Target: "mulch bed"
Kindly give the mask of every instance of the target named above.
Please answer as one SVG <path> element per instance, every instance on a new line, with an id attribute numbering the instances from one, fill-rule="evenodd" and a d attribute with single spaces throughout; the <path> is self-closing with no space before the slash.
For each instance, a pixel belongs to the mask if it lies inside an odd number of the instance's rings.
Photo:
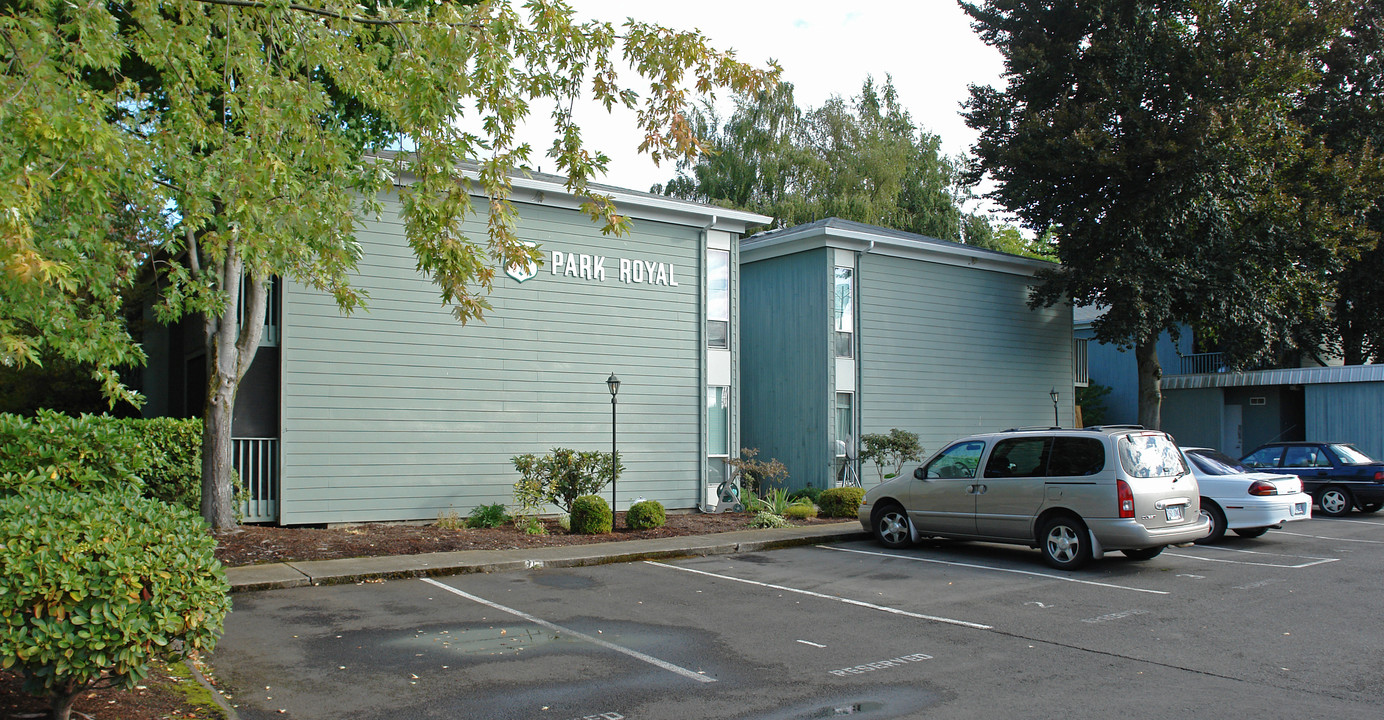
<path id="1" fill-rule="evenodd" d="M 445 529 L 434 524 L 426 525 L 374 523 L 332 528 L 289 528 L 249 525 L 218 535 L 217 558 L 230 567 L 274 562 L 299 561 L 467 550 L 513 549 L 587 544 L 639 539 L 709 534 L 747 529 L 754 516 L 748 513 L 707 514 L 703 513 L 669 514 L 666 525 L 660 528 L 635 531 L 624 528 L 624 513 L 618 513 L 614 532 L 598 535 L 572 534 L 562 530 L 555 520 L 544 520 L 546 535 L 529 535 L 513 527 Z M 792 521 L 796 526 L 844 522 L 840 518 Z"/>

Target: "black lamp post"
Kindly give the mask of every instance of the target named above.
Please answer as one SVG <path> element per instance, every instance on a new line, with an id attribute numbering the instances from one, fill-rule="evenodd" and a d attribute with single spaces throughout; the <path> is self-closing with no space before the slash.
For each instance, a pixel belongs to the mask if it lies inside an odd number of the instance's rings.
<path id="1" fill-rule="evenodd" d="M 1054 427 L 1060 427 L 1060 423 L 1058 407 L 1059 394 L 1054 386 L 1050 391 L 1049 395 L 1054 405 Z"/>
<path id="2" fill-rule="evenodd" d="M 611 396 L 612 410 L 612 425 L 611 484 L 612 488 L 611 507 L 612 516 L 614 515 L 616 506 L 616 475 L 618 464 L 616 457 L 616 430 L 617 396 L 621 382 L 612 371 L 606 382 Z"/>

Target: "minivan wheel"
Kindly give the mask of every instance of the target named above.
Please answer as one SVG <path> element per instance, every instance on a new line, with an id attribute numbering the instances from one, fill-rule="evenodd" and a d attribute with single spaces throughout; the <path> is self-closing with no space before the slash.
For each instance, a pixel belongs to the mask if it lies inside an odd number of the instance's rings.
<path id="1" fill-rule="evenodd" d="M 1070 516 L 1060 515 L 1046 521 L 1040 530 L 1039 539 L 1039 549 L 1045 563 L 1059 570 L 1075 570 L 1086 564 L 1091 558 L 1091 550 L 1086 526 L 1079 520 Z"/>
<path id="2" fill-rule="evenodd" d="M 1121 551 L 1124 555 L 1132 560 L 1141 561 L 1152 559 L 1162 553 L 1166 546 L 1161 546 L 1137 549 L 1128 549 Z"/>
<path id="3" fill-rule="evenodd" d="M 1209 517 L 1213 523 L 1210 533 L 1205 537 L 1194 542 L 1197 544 L 1212 544 L 1221 541 L 1227 529 L 1227 520 L 1223 511 L 1212 501 L 1202 496 L 1201 501 L 1201 512 Z"/>
<path id="4" fill-rule="evenodd" d="M 1318 503 L 1324 515 L 1331 517 L 1339 517 L 1348 513 L 1352 507 L 1353 501 L 1348 491 L 1338 486 L 1330 486 L 1323 490 L 1318 499 Z"/>
<path id="5" fill-rule="evenodd" d="M 874 534 L 879 543 L 891 549 L 900 549 L 911 545 L 911 536 L 908 518 L 904 509 L 896 503 L 887 503 L 876 507 L 871 514 L 871 526 Z"/>

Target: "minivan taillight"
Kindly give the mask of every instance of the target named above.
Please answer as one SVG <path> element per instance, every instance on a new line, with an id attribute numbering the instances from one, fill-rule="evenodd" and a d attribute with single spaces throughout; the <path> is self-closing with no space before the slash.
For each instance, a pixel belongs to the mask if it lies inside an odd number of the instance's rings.
<path id="1" fill-rule="evenodd" d="M 1119 518 L 1133 518 L 1136 516 L 1135 511 L 1135 505 L 1132 490 L 1128 483 L 1123 480 L 1117 480 L 1117 487 L 1119 510 Z"/>
<path id="2" fill-rule="evenodd" d="M 1272 483 L 1264 480 L 1260 480 L 1255 482 L 1248 488 L 1248 493 L 1253 496 L 1272 496 L 1277 494 L 1277 487 Z"/>

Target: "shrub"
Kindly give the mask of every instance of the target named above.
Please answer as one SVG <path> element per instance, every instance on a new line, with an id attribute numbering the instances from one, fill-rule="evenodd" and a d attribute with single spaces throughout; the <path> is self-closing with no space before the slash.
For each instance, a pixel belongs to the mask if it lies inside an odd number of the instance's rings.
<path id="1" fill-rule="evenodd" d="M 549 454 L 540 457 L 530 454 L 512 457 L 511 461 L 523 478 L 516 486 L 516 497 L 522 492 L 528 494 L 537 493 L 543 501 L 553 503 L 566 512 L 571 512 L 574 502 L 578 497 L 598 492 L 611 480 L 611 453 L 592 451 L 580 452 L 563 448 L 555 448 Z M 615 459 L 615 470 L 616 476 L 623 469 L 616 454 Z"/>
<path id="2" fill-rule="evenodd" d="M 818 503 L 822 515 L 826 517 L 856 517 L 864 495 L 864 489 L 853 487 L 824 489 L 819 498 Z"/>
<path id="3" fill-rule="evenodd" d="M 129 493 L 76 493 L 49 488 L 21 490 L 0 500 L 0 616 L 0 668 L 16 668 L 25 676 L 25 690 L 49 697 L 52 717 L 67 718 L 74 697 L 92 685 L 132 688 L 147 676 L 151 659 L 177 659 L 189 651 L 213 649 L 230 604 L 225 574 L 213 555 L 215 541 L 200 518 L 185 509 Z"/>
<path id="4" fill-rule="evenodd" d="M 822 488 L 817 488 L 810 485 L 805 488 L 794 491 L 788 496 L 790 501 L 805 501 L 814 504 L 816 504 L 822 492 Z"/>
<path id="5" fill-rule="evenodd" d="M 748 504 L 747 508 L 752 511 L 763 511 L 782 516 L 790 503 L 789 495 L 784 489 L 776 488 L 768 491 L 762 498 L 756 498 L 753 504 Z"/>
<path id="6" fill-rule="evenodd" d="M 449 510 L 440 512 L 435 526 L 444 530 L 458 530 L 462 528 L 464 524 L 455 510 L 449 508 Z"/>
<path id="7" fill-rule="evenodd" d="M 791 527 L 790 523 L 781 516 L 768 512 L 760 512 L 750 521 L 749 526 L 753 528 L 774 528 Z"/>
<path id="8" fill-rule="evenodd" d="M 812 503 L 797 503 L 788 506 L 783 514 L 785 518 L 794 519 L 799 519 L 816 518 L 818 515 L 818 510 Z"/>
<path id="9" fill-rule="evenodd" d="M 728 459 L 726 463 L 734 468 L 734 474 L 738 476 L 740 487 L 752 493 L 759 493 L 771 485 L 782 482 L 788 477 L 788 471 L 785 465 L 776 458 L 766 462 L 757 459 L 758 448 L 741 448 L 741 458 Z"/>
<path id="10" fill-rule="evenodd" d="M 918 462 L 922 460 L 924 451 L 917 434 L 894 428 L 887 434 L 865 434 L 861 436 L 862 448 L 860 455 L 861 462 L 874 461 L 881 482 L 898 476 L 906 462 Z M 886 467 L 893 468 L 889 473 L 884 472 Z"/>
<path id="11" fill-rule="evenodd" d="M 497 503 L 489 505 L 483 505 L 473 508 L 466 521 L 466 526 L 470 528 L 496 528 L 508 523 L 510 518 L 503 503 Z"/>
<path id="12" fill-rule="evenodd" d="M 201 424 L 199 420 L 166 418 L 138 419 L 91 415 L 72 417 L 43 409 L 33 418 L 0 413 L 0 491 L 22 487 L 52 487 L 76 491 L 98 492 L 140 489 L 144 495 L 199 512 Z"/>
<path id="13" fill-rule="evenodd" d="M 611 532 L 613 524 L 613 515 L 608 505 L 601 497 L 594 495 L 584 495 L 573 500 L 570 516 L 570 524 L 571 532 L 579 534 L 602 534 Z"/>
<path id="14" fill-rule="evenodd" d="M 666 513 L 664 507 L 658 501 L 647 500 L 633 504 L 626 513 L 626 524 L 629 529 L 636 530 L 652 529 L 664 526 L 666 522 Z"/>
<path id="15" fill-rule="evenodd" d="M 518 516 L 513 519 L 514 526 L 527 535 L 547 535 L 547 530 L 543 523 L 535 516 Z"/>

